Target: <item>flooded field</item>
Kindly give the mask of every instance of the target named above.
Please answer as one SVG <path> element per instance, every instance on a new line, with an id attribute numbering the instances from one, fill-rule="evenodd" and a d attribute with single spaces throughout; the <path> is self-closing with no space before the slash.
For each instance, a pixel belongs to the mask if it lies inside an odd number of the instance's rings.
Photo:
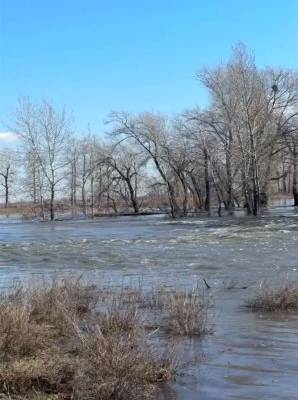
<path id="1" fill-rule="evenodd" d="M 109 218 L 90 221 L 66 221 L 53 224 L 47 223 L 21 222 L 17 219 L 1 219 L 0 224 L 0 288 L 8 287 L 15 278 L 24 281 L 42 279 L 49 276 L 83 273 L 94 282 L 111 281 L 115 286 L 141 279 L 144 285 L 161 284 L 188 287 L 198 284 L 205 290 L 204 278 L 212 288 L 207 291 L 212 298 L 213 306 L 210 311 L 209 322 L 212 333 L 200 340 L 187 338 L 177 340 L 175 344 L 182 359 L 186 364 L 176 382 L 168 387 L 163 394 L 163 399 L 215 400 L 226 399 L 248 400 L 265 399 L 298 399 L 298 315 L 294 313 L 272 314 L 252 313 L 241 308 L 245 300 L 253 296 L 260 282 L 265 279 L 273 285 L 283 284 L 285 280 L 298 281 L 298 211 L 288 207 L 276 209 L 259 219 L 244 217 L 207 218 L 172 220 L 162 216 Z"/>

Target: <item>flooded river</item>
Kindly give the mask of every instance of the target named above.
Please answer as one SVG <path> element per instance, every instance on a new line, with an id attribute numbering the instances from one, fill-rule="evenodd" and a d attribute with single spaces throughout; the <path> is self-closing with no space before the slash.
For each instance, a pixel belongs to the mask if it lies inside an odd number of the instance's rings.
<path id="1" fill-rule="evenodd" d="M 164 216 L 107 218 L 91 221 L 71 221 L 48 223 L 21 222 L 13 219 L 0 220 L 0 287 L 7 287 L 15 278 L 26 281 L 52 275 L 66 274 L 70 272 L 83 273 L 95 282 L 110 280 L 114 283 L 133 280 L 141 277 L 145 284 L 165 283 L 183 287 L 190 287 L 198 282 L 204 288 L 203 277 L 212 288 L 207 292 L 212 298 L 213 306 L 210 312 L 210 323 L 213 333 L 200 340 L 184 339 L 178 344 L 186 361 L 198 357 L 199 361 L 188 364 L 176 381 L 164 394 L 164 399 L 211 400 L 231 399 L 244 400 L 276 399 L 291 400 L 298 399 L 298 315 L 294 313 L 272 314 L 250 313 L 241 308 L 245 299 L 253 296 L 259 283 L 264 279 L 273 284 L 282 284 L 285 280 L 298 281 L 298 211 L 290 208 L 277 208 L 269 214 L 259 219 L 245 217 L 205 218 L 178 220 L 171 220 Z"/>

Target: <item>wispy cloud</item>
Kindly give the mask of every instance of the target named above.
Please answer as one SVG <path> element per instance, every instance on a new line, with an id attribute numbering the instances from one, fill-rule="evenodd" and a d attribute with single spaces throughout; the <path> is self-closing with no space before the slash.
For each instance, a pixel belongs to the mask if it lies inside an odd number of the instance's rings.
<path id="1" fill-rule="evenodd" d="M 16 134 L 12 132 L 0 132 L 0 143 L 11 143 L 15 142 L 19 139 L 17 134 Z"/>

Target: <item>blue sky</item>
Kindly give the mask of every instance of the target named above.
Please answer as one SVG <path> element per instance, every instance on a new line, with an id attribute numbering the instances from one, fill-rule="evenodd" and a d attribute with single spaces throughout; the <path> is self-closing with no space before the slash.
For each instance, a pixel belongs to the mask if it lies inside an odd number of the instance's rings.
<path id="1" fill-rule="evenodd" d="M 105 128 L 102 121 L 110 110 L 126 110 L 130 111 L 157 110 L 168 113 L 176 112 L 195 105 L 204 105 L 207 100 L 206 93 L 194 79 L 194 72 L 206 65 L 211 66 L 228 58 L 232 45 L 241 41 L 254 51 L 259 66 L 271 65 L 298 68 L 298 0 L 279 1 L 275 0 L 220 0 L 171 0 L 96 0 L 0 0 L 0 132 L 7 132 L 7 122 L 19 96 L 28 95 L 37 100 L 45 96 L 59 106 L 64 104 L 74 113 L 78 132 L 85 132 L 89 122 L 92 130 L 101 133 Z"/>

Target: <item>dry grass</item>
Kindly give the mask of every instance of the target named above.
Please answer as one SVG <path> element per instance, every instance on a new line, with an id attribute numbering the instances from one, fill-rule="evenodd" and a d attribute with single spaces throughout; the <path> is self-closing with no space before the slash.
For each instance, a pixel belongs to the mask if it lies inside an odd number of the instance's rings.
<path id="1" fill-rule="evenodd" d="M 40 392 L 32 391 L 34 392 L 31 392 L 27 395 L 20 395 L 22 396 L 16 395 L 10 395 L 0 394 L 0 400 L 61 400 L 61 396 L 59 399 L 59 395 L 48 394 Z"/>
<path id="2" fill-rule="evenodd" d="M 120 334 L 132 332 L 135 334 L 140 330 L 142 330 L 143 327 L 137 307 L 132 307 L 132 306 L 124 308 L 118 308 L 113 305 L 105 312 L 101 312 L 96 315 L 95 321 L 101 331 L 105 335 Z"/>
<path id="3" fill-rule="evenodd" d="M 82 282 L 81 277 L 73 279 L 64 279 L 60 282 L 53 281 L 51 285 L 31 289 L 28 293 L 28 300 L 32 307 L 32 311 L 31 313 L 32 319 L 40 323 L 45 323 L 49 324 L 59 331 L 60 334 L 67 334 L 69 330 L 69 325 L 73 319 L 80 318 L 85 315 L 91 313 L 96 307 L 98 300 L 98 293 L 96 287 L 92 285 L 87 285 Z"/>
<path id="4" fill-rule="evenodd" d="M 191 336 L 200 336 L 207 332 L 207 318 L 209 306 L 209 302 L 207 298 L 202 295 L 197 287 L 195 287 L 191 290 L 187 291 L 178 291 L 172 288 L 160 287 L 152 290 L 149 294 L 148 303 L 147 303 L 150 308 L 158 310 L 158 315 L 163 317 L 166 323 L 166 331 L 174 335 Z"/>
<path id="5" fill-rule="evenodd" d="M 79 278 L 57 281 L 27 289 L 17 286 L 11 291 L 2 296 L 0 300 L 0 399 L 11 400 L 27 399 L 44 400 L 62 399 L 66 400 L 145 399 L 154 398 L 160 383 L 174 378 L 176 367 L 172 356 L 164 357 L 159 356 L 160 347 L 154 348 L 149 343 L 143 318 L 134 302 L 137 298 L 145 306 L 144 295 L 138 296 L 134 291 L 115 293 L 103 301 L 104 294 L 95 287 L 85 284 Z M 179 304 L 179 308 L 188 309 L 189 305 L 197 302 L 187 300 L 181 303 L 174 297 L 162 306 L 170 314 L 174 315 L 174 304 Z M 196 310 L 193 305 L 188 310 Z M 194 328 L 187 328 L 189 332 Z"/>
<path id="6" fill-rule="evenodd" d="M 51 348 L 45 352 L 41 352 L 34 357 L 19 358 L 10 362 L 2 363 L 0 367 L 0 391 L 6 394 L 22 395 L 24 396 L 33 391 L 38 391 L 47 394 L 63 394 L 66 398 L 70 398 L 72 390 L 72 384 L 73 378 L 76 368 L 76 363 L 74 359 L 65 354 L 60 349 Z"/>
<path id="7" fill-rule="evenodd" d="M 170 381 L 175 375 L 175 365 L 170 357 L 162 359 L 156 356 L 144 338 L 137 336 L 132 332 L 127 335 L 104 335 L 98 325 L 96 330 L 87 335 L 82 335 L 80 350 L 84 361 L 81 365 L 74 383 L 74 399 L 88 399 L 92 400 L 103 399 L 125 400 L 130 399 L 152 399 L 157 389 L 156 383 Z"/>
<path id="8" fill-rule="evenodd" d="M 153 326 L 163 330 L 168 334 L 172 335 L 193 336 L 200 336 L 207 332 L 207 320 L 210 303 L 209 299 L 204 295 L 198 287 L 198 285 L 189 290 L 180 291 L 173 287 L 159 286 L 154 286 L 149 290 L 145 290 L 140 283 L 137 286 L 123 287 L 119 290 L 113 290 L 105 291 L 103 298 L 111 304 L 116 304 L 116 311 L 124 310 L 129 319 L 133 319 L 134 313 L 141 314 L 146 326 Z M 128 310 L 132 315 L 129 316 Z"/>
<path id="9" fill-rule="evenodd" d="M 1 359 L 5 359 L 18 356 L 20 357 L 35 354 L 36 350 L 43 348 L 47 345 L 48 338 L 44 329 L 33 321 L 31 321 L 31 308 L 27 305 L 18 305 L 4 302 L 4 303 L 0 304 L 0 355 Z"/>
<path id="10" fill-rule="evenodd" d="M 268 312 L 277 311 L 284 311 L 289 310 L 298 309 L 298 284 L 293 284 L 291 285 L 285 285 L 281 287 L 273 289 L 268 287 L 267 285 L 261 285 L 261 286 L 255 298 L 250 300 L 246 302 L 246 306 L 251 309 L 256 311 L 260 310 Z"/>
<path id="11" fill-rule="evenodd" d="M 169 323 L 169 330 L 174 334 L 192 336 L 200 336 L 206 332 L 207 317 L 208 305 L 204 298 L 199 295 L 196 290 L 185 292 L 170 292 L 168 296 L 164 299 L 163 308 L 166 311 Z"/>

